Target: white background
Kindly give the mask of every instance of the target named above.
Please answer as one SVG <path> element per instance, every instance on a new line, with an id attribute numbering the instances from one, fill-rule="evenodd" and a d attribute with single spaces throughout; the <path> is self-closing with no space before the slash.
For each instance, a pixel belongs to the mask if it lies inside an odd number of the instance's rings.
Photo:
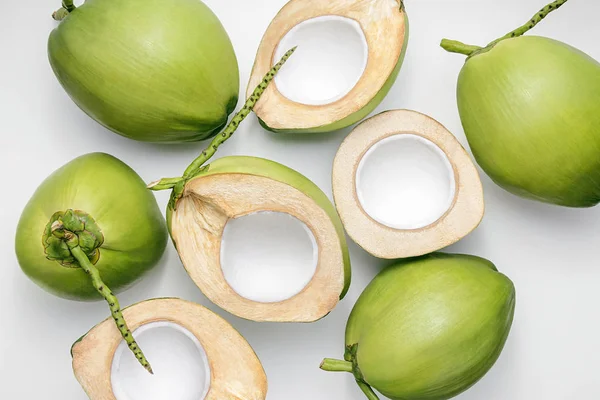
<path id="1" fill-rule="evenodd" d="M 0 115 L 2 140 L 0 150 L 2 204 L 0 220 L 0 399 L 53 399 L 83 400 L 87 398 L 72 375 L 69 349 L 74 340 L 108 315 L 107 304 L 70 302 L 48 295 L 22 275 L 14 254 L 14 232 L 21 211 L 38 184 L 55 169 L 79 155 L 93 151 L 109 152 L 129 164 L 148 182 L 164 176 L 178 176 L 204 145 L 167 146 L 137 143 L 112 134 L 84 115 L 70 100 L 55 79 L 47 61 L 46 44 L 48 35 L 55 25 L 49 14 L 60 5 L 58 0 L 2 1 L 3 20 L 0 26 Z M 514 326 L 502 356 L 490 373 L 470 391 L 458 397 L 462 400 L 599 399 L 600 333 L 600 209 L 574 210 L 536 203 L 511 196 L 483 176 L 488 211 L 480 228 L 448 251 L 470 253 L 489 258 L 516 283 L 518 301 Z M 388 263 L 371 257 L 351 243 L 354 279 L 348 296 L 326 319 L 310 325 L 260 324 L 237 319 L 211 305 L 186 275 L 171 244 L 159 267 L 134 288 L 119 296 L 124 306 L 152 297 L 175 296 L 202 303 L 227 318 L 249 341 L 264 364 L 269 380 L 269 400 L 364 399 L 348 374 L 324 373 L 317 368 L 323 357 L 342 357 L 345 323 L 355 300 L 374 275 Z M 441 121 L 466 145 L 456 106 L 454 85 L 465 57 L 444 52 L 438 45 L 443 36 L 483 45 L 527 21 L 547 0 L 429 0 L 408 0 L 406 4 L 411 24 L 409 51 L 398 81 L 379 109 L 408 108 L 424 112 Z M 271 158 L 302 172 L 331 194 L 330 169 L 336 150 L 349 130 L 315 136 L 279 136 L 262 130 L 252 115 L 231 141 L 221 148 L 219 155 L 242 154 Z M 257 47 L 264 30 L 286 0 L 206 0 L 228 29 L 239 58 L 243 89 L 247 80 Z M 535 29 L 535 33 L 566 41 L 600 60 L 600 1 L 579 0 L 570 2 Z M 165 192 L 157 197 L 163 210 L 168 197 Z"/>

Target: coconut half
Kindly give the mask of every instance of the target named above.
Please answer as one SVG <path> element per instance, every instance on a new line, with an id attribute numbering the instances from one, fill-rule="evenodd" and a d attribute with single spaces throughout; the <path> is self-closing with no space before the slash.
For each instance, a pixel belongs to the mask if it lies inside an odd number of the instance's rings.
<path id="1" fill-rule="evenodd" d="M 398 0 L 291 0 L 278 14 L 268 28 L 259 47 L 248 87 L 248 97 L 276 61 L 291 47 L 298 46 L 296 54 L 281 71 L 263 95 L 254 110 L 265 128 L 273 131 L 284 132 L 327 132 L 343 128 L 362 120 L 382 101 L 395 81 L 403 61 L 408 39 L 408 22 L 402 1 Z"/>
<path id="2" fill-rule="evenodd" d="M 265 400 L 267 391 L 267 382 L 264 370 L 254 351 L 241 335 L 227 322 L 209 310 L 197 304 L 177 299 L 156 299 L 139 303 L 124 310 L 124 315 L 138 343 L 152 363 L 155 374 L 151 375 L 137 364 L 137 360 L 129 351 L 113 321 L 109 318 L 95 327 L 74 345 L 72 349 L 74 374 L 91 400 L 161 400 L 168 398 L 183 400 L 217 400 L 228 399 L 251 400 Z"/>
<path id="3" fill-rule="evenodd" d="M 350 262 L 342 224 L 332 204 L 327 197 L 315 184 L 299 173 L 275 162 L 254 157 L 225 157 L 214 162 L 201 174 L 187 183 L 182 197 L 177 203 L 175 210 L 170 210 L 168 219 L 171 233 L 181 259 L 188 273 L 204 294 L 218 306 L 239 317 L 257 321 L 296 322 L 311 322 L 326 316 L 345 294 L 350 282 Z"/>
<path id="4" fill-rule="evenodd" d="M 470 157 L 455 137 L 441 124 L 428 116 L 409 110 L 396 110 L 382 113 L 363 122 L 347 137 L 340 147 L 334 161 L 333 172 L 333 189 L 336 206 L 347 232 L 357 244 L 374 256 L 387 259 L 404 258 L 428 254 L 457 242 L 476 228 L 482 220 L 484 212 L 483 190 L 479 175 Z"/>

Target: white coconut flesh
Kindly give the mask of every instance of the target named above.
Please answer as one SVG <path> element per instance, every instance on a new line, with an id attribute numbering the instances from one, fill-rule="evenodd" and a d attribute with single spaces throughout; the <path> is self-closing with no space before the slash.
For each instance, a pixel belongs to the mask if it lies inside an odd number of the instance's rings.
<path id="1" fill-rule="evenodd" d="M 225 279 L 234 291 L 247 299 L 259 302 L 270 303 L 289 299 L 301 292 L 312 279 L 316 271 L 318 260 L 318 248 L 316 240 L 309 228 L 301 221 L 287 213 L 273 212 L 260 212 L 230 219 L 225 226 L 221 242 L 221 266 Z"/>
<path id="2" fill-rule="evenodd" d="M 142 326 L 133 332 L 134 337 L 148 359 L 152 361 L 153 375 L 147 373 L 145 369 L 139 367 L 139 363 L 124 341 L 118 347 L 113 358 L 111 372 L 111 381 L 114 395 L 117 400 L 205 400 L 210 386 L 210 368 L 206 353 L 199 341 L 189 330 L 171 322 L 154 322 Z"/>
<path id="3" fill-rule="evenodd" d="M 240 334 L 226 321 L 201 305 L 178 299 L 155 299 L 136 304 L 123 310 L 124 317 L 140 347 L 144 352 L 154 371 L 154 375 L 150 375 L 135 359 L 124 342 L 111 317 L 96 326 L 72 347 L 74 374 L 91 400 L 165 400 L 169 399 L 187 400 L 219 400 L 233 398 L 239 399 L 265 400 L 267 390 L 266 376 L 261 364 L 253 350 Z"/>
<path id="4" fill-rule="evenodd" d="M 310 197 L 293 186 L 264 176 L 235 173 L 221 173 L 199 177 L 187 183 L 183 197 L 172 215 L 171 231 L 181 259 L 190 277 L 208 298 L 223 309 L 243 318 L 260 321 L 312 322 L 323 317 L 336 306 L 344 287 L 344 256 L 336 228 L 326 212 Z"/>
<path id="5" fill-rule="evenodd" d="M 335 202 L 341 219 L 349 235 L 365 250 L 375 256 L 388 259 L 411 257 L 431 253 L 457 242 L 478 226 L 484 214 L 483 191 L 479 175 L 471 159 L 458 141 L 443 125 L 427 116 L 413 111 L 397 110 L 382 113 L 359 124 L 343 142 L 335 157 L 333 171 L 333 189 Z"/>
<path id="6" fill-rule="evenodd" d="M 273 85 L 269 86 L 254 109 L 259 118 L 273 129 L 306 129 L 326 127 L 354 114 L 366 107 L 380 92 L 396 69 L 404 47 L 407 30 L 406 16 L 397 0 L 291 0 L 281 10 L 267 29 L 260 44 L 248 87 L 247 97 L 251 95 L 253 88 L 257 86 L 279 56 L 292 47 L 298 46 L 297 51 L 280 72 Z"/>
<path id="7" fill-rule="evenodd" d="M 361 206 L 374 220 L 386 226 L 397 229 L 419 229 L 434 223 L 445 214 L 452 204 L 456 193 L 456 186 L 453 168 L 445 153 L 431 141 L 420 136 L 407 133 L 402 133 L 385 138 L 373 145 L 361 159 L 356 172 L 356 193 Z"/>
<path id="8" fill-rule="evenodd" d="M 281 94 L 290 100 L 298 103 L 310 105 L 322 105 L 332 103 L 346 96 L 356 85 L 364 73 L 367 65 L 368 55 L 368 46 L 366 38 L 359 23 L 349 18 L 330 15 L 310 19 L 302 22 L 290 30 L 282 39 L 278 45 L 275 54 L 275 59 L 280 59 L 289 48 L 297 47 L 297 51 L 282 70 L 275 78 L 275 84 Z"/>

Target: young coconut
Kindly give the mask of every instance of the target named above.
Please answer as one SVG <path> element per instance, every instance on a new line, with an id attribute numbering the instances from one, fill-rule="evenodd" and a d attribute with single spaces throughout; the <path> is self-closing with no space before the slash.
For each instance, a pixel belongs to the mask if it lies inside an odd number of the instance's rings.
<path id="1" fill-rule="evenodd" d="M 376 257 L 390 259 L 411 257 L 427 254 L 457 242 L 476 228 L 481 221 L 484 213 L 484 203 L 482 185 L 477 170 L 465 150 L 454 136 L 440 123 L 425 115 L 409 110 L 395 110 L 382 113 L 359 124 L 340 146 L 333 165 L 333 192 L 337 209 L 348 233 L 358 245 Z"/>
<path id="2" fill-rule="evenodd" d="M 167 235 L 163 217 L 153 195 L 147 191 L 141 178 L 123 162 L 109 155 L 101 153 L 93 153 L 77 158 L 56 171 L 42 183 L 26 206 L 21 216 L 16 233 L 16 255 L 23 272 L 38 285 L 53 294 L 67 299 L 87 301 L 104 299 L 109 303 L 112 317 L 126 343 L 143 366 L 151 372 L 151 367 L 134 339 L 122 314 L 118 300 L 113 293 L 124 290 L 157 264 L 166 247 Z"/>
<path id="3" fill-rule="evenodd" d="M 301 174 L 282 165 L 268 160 L 250 157 L 225 157 L 208 165 L 204 165 L 215 153 L 219 145 L 229 138 L 243 119 L 248 115 L 272 79 L 294 50 L 290 50 L 260 83 L 242 110 L 204 152 L 188 168 L 183 177 L 162 179 L 148 186 L 153 190 L 173 189 L 167 212 L 167 220 L 171 235 L 186 270 L 205 295 L 220 307 L 240 317 L 261 321 L 311 322 L 326 316 L 347 292 L 350 282 L 350 262 L 343 228 L 335 209 L 325 194 L 313 183 Z"/>
<path id="4" fill-rule="evenodd" d="M 249 400 L 264 400 L 267 392 L 267 382 L 265 373 L 259 360 L 248 343 L 230 324 L 209 310 L 197 304 L 177 299 L 154 299 L 126 308 L 123 312 L 136 336 L 155 365 L 155 376 L 139 373 L 139 369 L 131 368 L 135 360 L 127 351 L 110 319 L 100 323 L 73 345 L 72 352 L 74 374 L 91 400 L 150 400 L 167 399 L 222 400 L 226 399 Z"/>
<path id="5" fill-rule="evenodd" d="M 321 365 L 322 370 L 348 372 L 353 374 L 358 384 L 369 400 L 379 399 L 373 388 L 390 399 L 415 400 L 444 400 L 449 399 L 468 389 L 484 376 L 497 360 L 504 346 L 512 324 L 515 304 L 515 289 L 513 283 L 496 269 L 492 263 L 479 257 L 438 253 L 403 261 L 382 271 L 363 292 L 350 315 L 346 330 L 346 347 L 344 360 L 325 359 Z"/>
<path id="6" fill-rule="evenodd" d="M 199 0 L 88 0 L 77 9 L 71 0 L 63 0 L 63 7 L 54 14 L 55 19 L 62 21 L 49 37 L 48 52 L 51 65 L 60 83 L 78 106 L 99 123 L 119 134 L 135 140 L 154 142 L 184 142 L 202 140 L 213 136 L 223 128 L 238 102 L 239 74 L 237 61 L 231 41 L 219 20 L 207 6 Z"/>
<path id="7" fill-rule="evenodd" d="M 600 63 L 578 50 L 564 43 L 547 38 L 522 36 L 551 12 L 563 5 L 568 0 L 559 0 L 545 7 L 525 25 L 482 48 L 448 40 L 441 42 L 446 50 L 469 56 L 459 76 L 457 93 L 460 116 L 472 150 L 478 163 L 497 184 L 514 194 L 541 201 L 569 207 L 590 207 L 600 203 L 600 159 L 598 155 L 600 147 Z"/>
<path id="8" fill-rule="evenodd" d="M 248 96 L 276 59 L 292 46 L 299 45 L 301 54 L 279 75 L 258 104 L 255 111 L 261 123 L 266 129 L 277 132 L 329 132 L 349 126 L 363 119 L 378 106 L 388 93 L 397 77 L 403 61 L 408 41 L 408 20 L 402 0 L 333 0 L 329 1 L 309 0 L 291 0 L 272 21 L 261 42 L 250 80 Z"/>

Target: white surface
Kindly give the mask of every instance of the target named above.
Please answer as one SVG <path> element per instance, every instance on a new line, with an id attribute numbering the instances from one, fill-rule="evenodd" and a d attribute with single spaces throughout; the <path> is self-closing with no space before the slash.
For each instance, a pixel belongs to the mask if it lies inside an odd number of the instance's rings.
<path id="1" fill-rule="evenodd" d="M 141 326 L 132 333 L 153 369 L 154 375 L 149 374 L 139 363 L 123 340 L 114 354 L 111 375 L 111 381 L 116 400 L 203 400 L 208 392 L 211 373 L 206 354 L 199 341 L 191 332 L 177 324 L 166 322 L 154 322 Z"/>
<path id="2" fill-rule="evenodd" d="M 314 276 L 318 261 L 318 246 L 313 234 L 305 224 L 289 214 L 277 212 L 259 212 L 229 220 L 226 224 L 221 242 L 221 267 L 226 280 L 236 293 L 248 299 L 259 302 L 268 303 L 286 300 L 301 292 Z"/>
<path id="3" fill-rule="evenodd" d="M 359 23 L 348 18 L 336 16 L 323 16 L 304 21 L 293 28 L 282 38 L 275 53 L 274 64 L 290 49 L 298 45 L 297 51 L 275 79 L 276 84 L 280 92 L 289 99 L 302 104 L 317 105 L 329 104 L 340 99 L 350 92 L 359 81 L 365 70 L 368 58 L 368 50 L 366 38 Z"/>
<path id="4" fill-rule="evenodd" d="M 356 190 L 358 199 L 364 211 L 381 224 L 397 229 L 416 229 L 425 227 L 437 221 L 450 207 L 454 199 L 456 186 L 453 169 L 446 155 L 439 147 L 429 140 L 413 134 L 398 134 L 386 138 L 373 145 L 360 160 L 356 175 Z"/>
<path id="5" fill-rule="evenodd" d="M 20 271 L 13 251 L 15 227 L 22 209 L 39 183 L 52 171 L 78 155 L 93 151 L 106 151 L 129 163 L 147 182 L 165 176 L 177 176 L 202 149 L 204 144 L 173 146 L 136 143 L 110 133 L 83 114 L 70 100 L 51 73 L 46 54 L 47 36 L 55 24 L 49 17 L 60 1 L 34 0 L 4 4 L 7 15 L 0 26 L 0 113 L 2 124 L 0 163 L 3 172 L 0 241 L 0 304 L 0 399 L 83 400 L 87 398 L 71 373 L 70 345 L 95 324 L 110 316 L 106 303 L 77 303 L 55 298 L 31 283 Z M 483 176 L 487 213 L 479 229 L 447 251 L 472 253 L 490 259 L 515 282 L 518 293 L 516 317 L 506 348 L 491 373 L 458 400 L 592 400 L 600 398 L 597 369 L 600 362 L 600 289 L 600 208 L 575 210 L 536 203 L 510 195 Z M 160 266 L 142 282 L 119 297 L 123 306 L 152 297 L 175 296 L 202 303 L 226 318 L 248 339 L 261 359 L 269 379 L 269 400 L 365 400 L 349 374 L 324 373 L 317 368 L 323 357 L 342 357 L 345 323 L 354 302 L 372 277 L 390 262 L 376 260 L 351 243 L 354 279 L 348 295 L 329 316 L 313 324 L 259 324 L 233 317 L 211 305 L 188 278 L 171 244 Z M 463 56 L 445 53 L 438 45 L 443 36 L 483 45 L 523 23 L 545 4 L 545 0 L 407 0 L 411 29 L 409 49 L 399 79 L 379 109 L 408 108 L 427 113 L 446 125 L 466 145 L 456 106 L 455 89 L 457 76 L 464 62 Z M 239 154 L 267 157 L 299 170 L 330 194 L 332 159 L 348 130 L 319 136 L 280 136 L 263 131 L 252 115 L 220 151 L 220 155 Z M 229 30 L 240 62 L 243 86 L 247 82 L 261 34 L 286 0 L 235 1 L 207 0 Z M 571 1 L 535 29 L 534 33 L 562 40 L 600 59 L 599 1 Z M 168 193 L 157 195 L 162 208 L 166 207 Z"/>

